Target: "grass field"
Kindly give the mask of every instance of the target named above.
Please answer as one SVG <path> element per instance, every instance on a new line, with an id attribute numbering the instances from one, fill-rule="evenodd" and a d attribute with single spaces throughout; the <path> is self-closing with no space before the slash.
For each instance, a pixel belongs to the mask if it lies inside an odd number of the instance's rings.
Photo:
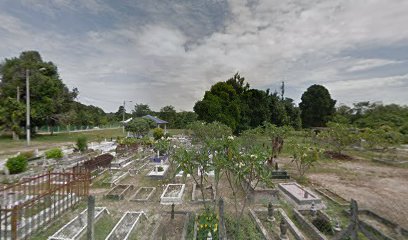
<path id="1" fill-rule="evenodd" d="M 115 129 L 101 129 L 89 131 L 69 133 L 60 133 L 52 135 L 37 135 L 32 137 L 30 147 L 27 147 L 25 138 L 23 138 L 18 141 L 13 141 L 10 135 L 4 135 L 0 136 L 0 157 L 5 155 L 9 155 L 24 151 L 30 151 L 38 148 L 40 150 L 58 146 L 70 144 L 74 144 L 79 136 L 87 136 L 88 142 L 95 141 L 101 141 L 105 139 L 115 138 L 124 136 L 121 128 L 117 128 Z M 169 135 L 181 134 L 185 131 L 182 129 L 168 129 Z"/>

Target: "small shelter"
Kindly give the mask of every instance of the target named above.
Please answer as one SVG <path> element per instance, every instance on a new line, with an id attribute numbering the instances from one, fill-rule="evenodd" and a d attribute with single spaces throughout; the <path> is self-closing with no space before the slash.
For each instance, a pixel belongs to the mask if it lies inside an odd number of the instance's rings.
<path id="1" fill-rule="evenodd" d="M 167 129 L 166 129 L 168 122 L 158 118 L 150 115 L 147 115 L 142 118 L 153 120 L 151 121 L 155 122 L 158 128 L 163 128 L 162 126 L 164 125 L 164 132 L 167 133 Z"/>

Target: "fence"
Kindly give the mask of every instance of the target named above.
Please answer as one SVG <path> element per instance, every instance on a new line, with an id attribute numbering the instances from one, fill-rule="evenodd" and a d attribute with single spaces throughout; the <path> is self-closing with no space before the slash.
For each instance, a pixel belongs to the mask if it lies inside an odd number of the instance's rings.
<path id="1" fill-rule="evenodd" d="M 40 134 L 43 133 L 47 133 L 54 132 L 52 133 L 67 132 L 74 132 L 89 131 L 107 129 L 113 129 L 118 128 L 122 126 L 121 124 L 115 123 L 116 124 L 102 125 L 93 126 L 95 125 L 80 126 L 70 125 L 63 126 L 65 125 L 57 126 L 46 126 L 38 127 L 36 128 L 36 132 Z"/>
<path id="2" fill-rule="evenodd" d="M 84 171 L 79 171 L 75 172 L 48 172 L 44 174 L 31 177 L 11 186 L 7 186 L 0 190 L 0 239 L 8 240 L 27 239 L 37 230 L 51 221 L 65 211 L 74 206 L 89 193 L 90 177 L 89 173 Z"/>

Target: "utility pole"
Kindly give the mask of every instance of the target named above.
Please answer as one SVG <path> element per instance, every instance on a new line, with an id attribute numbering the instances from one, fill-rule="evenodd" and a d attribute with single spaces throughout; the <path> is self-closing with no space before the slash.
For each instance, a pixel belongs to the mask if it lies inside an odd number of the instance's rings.
<path id="1" fill-rule="evenodd" d="M 125 134 L 125 128 L 124 124 L 125 118 L 125 101 L 124 99 L 123 104 L 122 119 L 123 128 L 122 126 L 123 130 L 123 134 Z"/>
<path id="2" fill-rule="evenodd" d="M 30 146 L 30 132 L 30 98 L 29 81 L 29 69 L 26 69 L 26 130 L 27 146 Z"/>

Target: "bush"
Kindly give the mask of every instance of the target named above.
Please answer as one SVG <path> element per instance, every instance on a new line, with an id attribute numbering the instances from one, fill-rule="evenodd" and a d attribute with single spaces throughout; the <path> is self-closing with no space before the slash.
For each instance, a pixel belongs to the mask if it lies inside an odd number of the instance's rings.
<path id="1" fill-rule="evenodd" d="M 27 169 L 28 163 L 28 162 L 27 158 L 23 155 L 20 154 L 20 155 L 8 159 L 6 163 L 6 166 L 9 170 L 10 174 L 15 174 L 23 172 Z"/>
<path id="2" fill-rule="evenodd" d="M 161 128 L 155 128 L 153 131 L 153 136 L 155 140 L 162 139 L 160 138 L 164 137 L 164 130 Z"/>
<path id="3" fill-rule="evenodd" d="M 81 152 L 82 152 L 88 149 L 87 140 L 88 139 L 84 136 L 82 136 L 78 138 L 76 144 L 77 149 Z"/>
<path id="4" fill-rule="evenodd" d="M 50 158 L 59 159 L 63 157 L 63 153 L 61 149 L 59 148 L 54 148 L 52 149 L 51 149 L 45 152 L 45 155 L 47 159 L 52 159 Z"/>

